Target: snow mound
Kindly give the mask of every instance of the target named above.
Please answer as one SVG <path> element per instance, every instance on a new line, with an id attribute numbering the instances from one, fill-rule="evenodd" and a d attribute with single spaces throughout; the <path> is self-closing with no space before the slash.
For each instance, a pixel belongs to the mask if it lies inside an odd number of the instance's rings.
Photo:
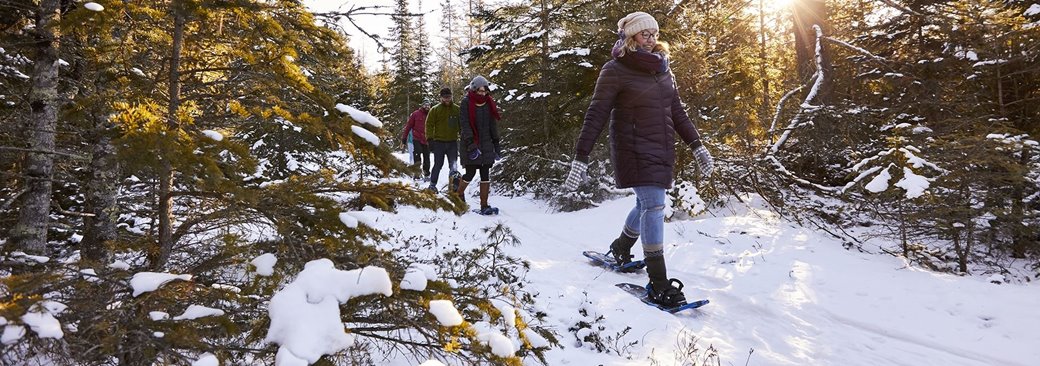
<path id="1" fill-rule="evenodd" d="M 922 196 L 929 187 L 930 183 L 927 178 L 916 174 L 909 168 L 904 167 L 904 177 L 894 185 L 907 191 L 906 198 L 911 199 Z"/>
<path id="2" fill-rule="evenodd" d="M 319 259 L 307 263 L 296 279 L 273 295 L 268 310 L 271 322 L 265 342 L 279 344 L 280 348 L 276 357 L 276 365 L 306 365 L 316 362 L 322 355 L 337 353 L 352 344 L 353 337 L 344 331 L 339 305 L 359 296 L 378 294 L 392 296 L 392 284 L 385 269 L 371 266 L 356 270 L 344 271 L 336 269 L 330 259 Z"/>
<path id="3" fill-rule="evenodd" d="M 191 320 L 200 318 L 204 317 L 215 316 L 224 316 L 224 311 L 217 309 L 199 305 L 192 304 L 182 314 L 177 316 L 172 319 L 175 320 Z"/>
<path id="4" fill-rule="evenodd" d="M 370 125 L 377 128 L 383 128 L 383 123 L 369 113 L 344 104 L 338 104 L 334 107 L 341 112 L 346 113 L 353 119 L 358 122 Z"/>
<path id="5" fill-rule="evenodd" d="M 516 348 L 512 340 L 493 328 L 489 323 L 484 322 L 480 322 L 473 325 L 477 332 L 477 339 L 482 342 L 486 343 L 492 350 L 492 353 L 500 357 L 511 357 L 515 356 Z"/>
<path id="6" fill-rule="evenodd" d="M 132 296 L 136 297 L 144 293 L 154 291 L 166 283 L 176 280 L 190 281 L 193 276 L 186 274 L 182 275 L 178 275 L 167 273 L 145 272 L 138 272 L 130 279 L 130 285 L 133 289 L 133 293 Z"/>
<path id="7" fill-rule="evenodd" d="M 454 306 L 452 301 L 448 300 L 430 300 L 429 310 L 443 326 L 457 326 L 462 324 L 463 320 L 459 312 Z"/>
<path id="8" fill-rule="evenodd" d="M 210 353 L 203 353 L 200 358 L 192 363 L 192 366 L 219 366 L 219 359 L 214 355 Z"/>
<path id="9" fill-rule="evenodd" d="M 213 130 L 203 130 L 202 133 L 204 136 L 215 141 L 222 141 L 224 138 L 223 134 L 217 131 Z"/>
<path id="10" fill-rule="evenodd" d="M 888 167 L 887 167 L 865 186 L 865 190 L 866 189 L 871 192 L 876 193 L 882 192 L 888 189 L 891 176 L 890 172 Z"/>
<path id="11" fill-rule="evenodd" d="M 380 140 L 376 135 L 369 131 L 359 126 L 351 126 L 351 129 L 354 133 L 356 135 L 376 146 L 380 146 Z"/>
<path id="12" fill-rule="evenodd" d="M 256 273 L 261 276 L 271 276 L 274 271 L 274 267 L 277 262 L 277 258 L 273 254 L 269 253 L 265 253 L 253 259 L 250 263 L 256 267 Z"/>
<path id="13" fill-rule="evenodd" d="M 426 289 L 428 281 L 437 280 L 437 275 L 436 271 L 432 266 L 424 264 L 414 263 L 408 269 L 401 283 L 401 288 L 407 290 L 422 291 Z"/>

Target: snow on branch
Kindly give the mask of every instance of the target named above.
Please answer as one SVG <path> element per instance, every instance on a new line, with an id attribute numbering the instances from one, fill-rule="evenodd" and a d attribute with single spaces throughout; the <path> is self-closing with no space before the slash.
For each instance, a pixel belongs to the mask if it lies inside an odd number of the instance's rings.
<path id="1" fill-rule="evenodd" d="M 842 46 L 849 49 L 862 54 L 872 59 L 884 63 L 888 61 L 884 58 L 874 54 L 867 50 L 857 46 L 855 46 L 844 41 L 831 37 L 827 36 L 822 39 L 837 45 Z"/>
<path id="2" fill-rule="evenodd" d="M 882 2 L 904 13 L 910 14 L 921 17 L 926 17 L 925 15 L 908 7 L 898 3 L 892 0 L 879 0 Z"/>
<path id="3" fill-rule="evenodd" d="M 779 101 L 776 106 L 774 117 L 768 132 L 771 134 L 775 132 L 775 128 L 780 116 L 783 106 L 789 98 L 798 92 L 805 88 L 804 84 L 786 93 Z"/>
<path id="4" fill-rule="evenodd" d="M 548 56 L 551 59 L 556 59 L 564 55 L 571 55 L 586 56 L 590 54 L 590 48 L 572 48 L 574 49 L 560 51 L 552 53 Z"/>
<path id="5" fill-rule="evenodd" d="M 813 28 L 816 34 L 815 57 L 816 67 L 816 71 L 814 75 L 814 83 L 810 91 L 802 105 L 802 109 L 813 109 L 818 107 L 811 104 L 816 99 L 821 87 L 829 75 L 826 75 L 823 66 L 824 64 L 822 52 L 822 44 L 821 40 L 824 36 L 821 27 L 818 25 L 813 25 Z"/>
<path id="6" fill-rule="evenodd" d="M 546 33 L 547 32 L 543 30 L 538 32 L 532 33 L 518 38 L 511 41 L 512 45 L 518 45 L 523 42 L 530 39 L 536 39 L 540 37 Z"/>
<path id="7" fill-rule="evenodd" d="M 842 190 L 842 187 L 829 187 L 814 183 L 798 176 L 786 169 L 784 165 L 772 155 L 769 155 L 764 158 L 772 163 L 778 172 L 785 175 L 799 183 L 804 185 L 813 187 L 822 191 L 838 193 Z"/>
<path id="8" fill-rule="evenodd" d="M 777 141 L 772 146 L 768 154 L 773 155 L 777 152 L 790 135 L 791 131 L 801 123 L 802 117 L 805 113 L 821 107 L 812 105 L 812 101 L 816 100 L 816 94 L 820 92 L 820 88 L 824 83 L 824 78 L 828 76 L 824 72 L 824 45 L 820 41 L 824 34 L 824 30 L 820 28 L 820 24 L 811 26 L 816 32 L 816 71 L 812 76 L 813 82 L 808 94 L 802 102 L 801 108 L 790 121 L 790 123 Z M 777 109 L 777 115 L 781 114 L 779 106 Z M 780 160 L 775 162 L 780 165 Z M 801 88 L 800 86 L 795 92 Z"/>

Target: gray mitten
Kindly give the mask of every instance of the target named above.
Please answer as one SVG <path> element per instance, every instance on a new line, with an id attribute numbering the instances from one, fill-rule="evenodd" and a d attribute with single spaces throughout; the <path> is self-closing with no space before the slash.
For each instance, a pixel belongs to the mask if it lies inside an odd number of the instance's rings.
<path id="1" fill-rule="evenodd" d="M 713 171 L 714 167 L 713 159 L 707 149 L 702 145 L 697 148 L 693 152 L 696 163 L 701 174 L 706 177 L 711 175 Z"/>
<path id="2" fill-rule="evenodd" d="M 571 163 L 571 167 L 568 175 L 564 183 L 563 188 L 565 192 L 571 192 L 575 191 L 580 183 L 586 179 L 586 172 L 589 164 L 574 159 Z"/>

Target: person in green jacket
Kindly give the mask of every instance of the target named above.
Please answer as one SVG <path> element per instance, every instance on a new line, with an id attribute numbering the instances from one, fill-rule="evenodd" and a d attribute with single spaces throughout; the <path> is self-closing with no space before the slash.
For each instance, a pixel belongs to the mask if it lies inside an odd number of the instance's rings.
<path id="1" fill-rule="evenodd" d="M 434 164 L 430 176 L 429 190 L 436 192 L 439 174 L 446 156 L 449 163 L 450 174 L 453 178 L 459 176 L 456 163 L 458 155 L 458 145 L 460 109 L 453 101 L 451 88 L 445 87 L 440 90 L 440 102 L 429 111 L 426 121 L 426 135 L 429 147 L 434 156 Z"/>

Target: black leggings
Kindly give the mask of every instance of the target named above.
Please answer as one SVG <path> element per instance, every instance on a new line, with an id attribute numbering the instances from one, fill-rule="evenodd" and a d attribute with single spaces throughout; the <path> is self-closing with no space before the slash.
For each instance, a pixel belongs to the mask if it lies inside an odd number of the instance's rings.
<path id="1" fill-rule="evenodd" d="M 462 178 L 464 181 L 471 182 L 479 169 L 480 177 L 481 181 L 490 181 L 490 170 L 493 164 L 486 164 L 482 165 L 465 165 L 466 172 Z"/>
<path id="2" fill-rule="evenodd" d="M 430 177 L 430 150 L 429 145 L 427 145 L 416 142 L 413 149 L 413 160 L 416 165 L 421 164 L 423 173 L 425 177 Z"/>

